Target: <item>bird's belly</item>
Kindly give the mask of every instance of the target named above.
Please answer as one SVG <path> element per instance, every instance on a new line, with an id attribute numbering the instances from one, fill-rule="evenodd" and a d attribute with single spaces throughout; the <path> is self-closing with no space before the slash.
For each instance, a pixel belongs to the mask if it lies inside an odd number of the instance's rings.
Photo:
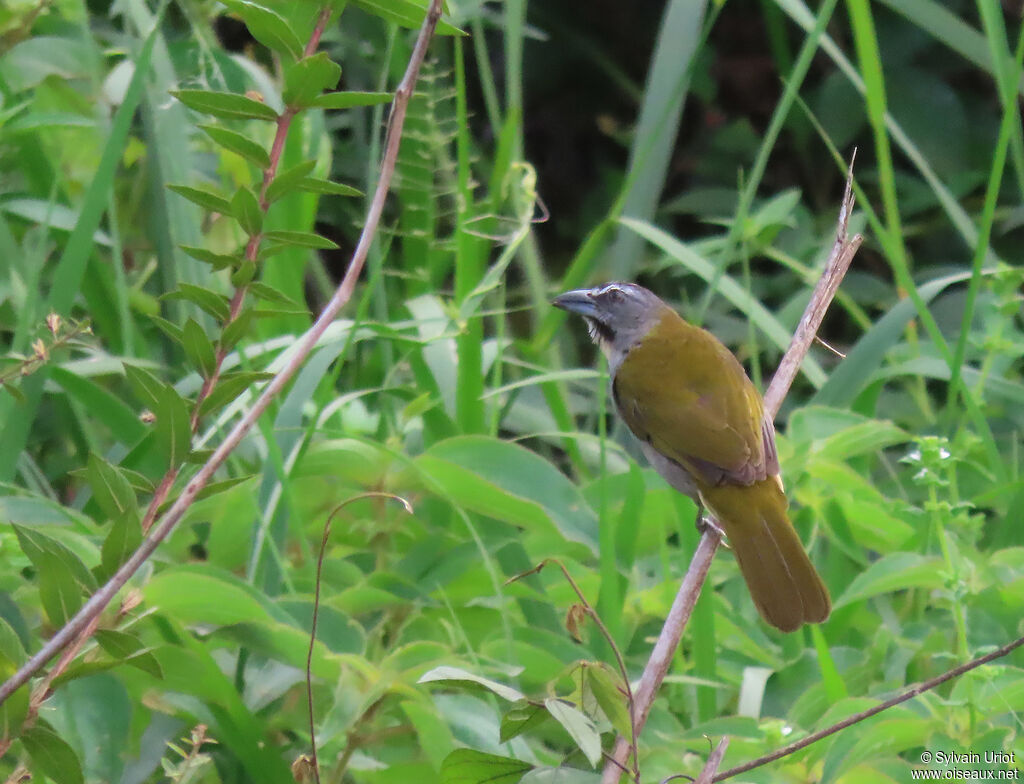
<path id="1" fill-rule="evenodd" d="M 676 490 L 692 498 L 696 503 L 698 500 L 698 489 L 689 472 L 677 463 L 661 454 L 649 443 L 642 441 L 640 443 L 641 449 L 653 468 Z"/>

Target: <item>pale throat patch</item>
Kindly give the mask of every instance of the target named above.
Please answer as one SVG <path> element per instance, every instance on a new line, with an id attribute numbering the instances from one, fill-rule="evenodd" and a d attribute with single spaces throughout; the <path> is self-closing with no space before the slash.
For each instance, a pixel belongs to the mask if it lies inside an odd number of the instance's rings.
<path id="1" fill-rule="evenodd" d="M 612 347 L 611 341 L 606 334 L 602 332 L 601 327 L 598 322 L 590 318 L 586 318 L 588 333 L 591 339 L 599 348 L 606 358 L 610 358 Z"/>

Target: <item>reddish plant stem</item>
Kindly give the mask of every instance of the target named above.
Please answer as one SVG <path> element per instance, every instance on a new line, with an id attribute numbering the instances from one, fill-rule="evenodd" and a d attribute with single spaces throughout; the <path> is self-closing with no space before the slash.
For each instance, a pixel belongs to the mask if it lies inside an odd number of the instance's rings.
<path id="1" fill-rule="evenodd" d="M 393 175 L 408 105 L 429 43 L 441 14 L 441 0 L 432 0 L 418 37 L 405 74 L 395 94 L 379 179 L 360 238 L 345 277 L 315 323 L 297 340 L 292 354 L 282 369 L 267 385 L 252 407 L 233 428 L 167 511 L 156 523 L 151 533 L 115 573 L 49 641 L 0 687 L 0 706 L 52 658 L 74 642 L 99 616 L 120 590 L 172 531 L 217 470 L 252 428 L 269 405 L 303 364 L 316 343 L 351 297 L 364 265 L 378 225 Z M 322 12 L 316 35 L 317 42 L 330 13 Z"/>

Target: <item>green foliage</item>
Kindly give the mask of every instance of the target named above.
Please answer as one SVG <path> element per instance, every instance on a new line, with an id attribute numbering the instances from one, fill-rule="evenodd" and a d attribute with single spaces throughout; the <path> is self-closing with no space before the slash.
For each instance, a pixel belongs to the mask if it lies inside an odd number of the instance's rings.
<path id="1" fill-rule="evenodd" d="M 150 560 L 128 582 L 81 647 L 0 705 L 0 773 L 9 778 L 21 764 L 40 781 L 284 781 L 310 764 L 304 673 L 308 654 L 323 781 L 595 782 L 615 736 L 631 734 L 626 681 L 640 674 L 696 543 L 692 505 L 652 473 L 608 410 L 607 381 L 582 330 L 547 305 L 553 293 L 616 276 L 640 279 L 720 335 L 763 383 L 786 346 L 831 242 L 849 148 L 859 145 L 853 228 L 868 235 L 822 334 L 846 356 L 813 350 L 779 418 L 779 454 L 794 521 L 835 600 L 828 623 L 785 636 L 761 624 L 729 552 L 720 552 L 638 748 L 642 782 L 698 774 L 712 738 L 731 737 L 723 768 L 750 760 L 1020 636 L 1024 583 L 1022 220 L 1024 146 L 1018 109 L 1022 28 L 993 4 L 915 2 L 823 4 L 778 0 L 755 14 L 731 4 L 668 3 L 640 40 L 632 28 L 607 41 L 558 4 L 449 4 L 413 97 L 385 218 L 352 303 Z M 347 263 L 377 179 L 387 108 L 426 9 L 426 0 L 191 3 L 155 11 L 142 0 L 84 5 L 61 1 L 0 8 L 0 336 L 0 673 L 6 680 L 117 571 L 265 384 L 287 361 Z M 1023 753 L 1024 659 L 1019 651 L 749 775 L 750 780 L 905 781 L 927 751 Z M 398 494 L 415 510 L 367 496 L 337 512 L 325 547 L 316 640 L 309 655 L 318 547 L 331 511 L 370 490 Z M 767 79 L 748 86 L 753 70 L 731 45 L 738 28 Z"/>

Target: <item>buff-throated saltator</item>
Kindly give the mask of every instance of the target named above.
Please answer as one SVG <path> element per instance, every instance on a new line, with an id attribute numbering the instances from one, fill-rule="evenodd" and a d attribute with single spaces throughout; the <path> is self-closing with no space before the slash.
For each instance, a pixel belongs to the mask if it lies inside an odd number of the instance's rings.
<path id="1" fill-rule="evenodd" d="M 687 322 L 649 290 L 633 283 L 611 283 L 601 287 L 567 292 L 554 299 L 555 306 L 584 316 L 591 335 L 608 359 L 613 399 L 618 412 L 640 442 L 641 449 L 657 472 L 672 486 L 712 513 L 724 530 L 758 610 L 766 621 L 782 631 L 793 631 L 806 622 L 822 622 L 830 615 L 830 597 L 790 522 L 777 459 L 773 422 L 764 414 L 762 399 L 735 356 L 712 334 Z"/>

